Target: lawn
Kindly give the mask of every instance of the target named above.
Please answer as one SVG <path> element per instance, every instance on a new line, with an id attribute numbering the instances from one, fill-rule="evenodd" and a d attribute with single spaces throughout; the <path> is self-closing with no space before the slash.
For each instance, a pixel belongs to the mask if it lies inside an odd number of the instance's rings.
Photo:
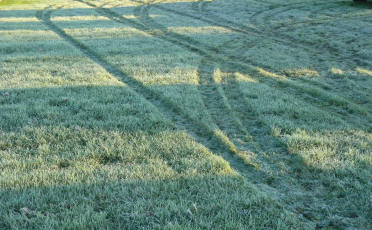
<path id="1" fill-rule="evenodd" d="M 366 229 L 372 229 L 372 3 L 356 3 L 344 0 L 217 0 L 213 1 L 161 0 L 57 0 L 13 1 L 3 0 L 0 4 L 0 229 Z"/>

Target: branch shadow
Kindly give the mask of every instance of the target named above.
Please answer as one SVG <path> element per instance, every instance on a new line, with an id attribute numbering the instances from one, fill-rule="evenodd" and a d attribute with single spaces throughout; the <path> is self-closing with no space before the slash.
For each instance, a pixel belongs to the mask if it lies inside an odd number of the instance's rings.
<path id="1" fill-rule="evenodd" d="M 294 109 L 285 112 L 281 107 L 273 111 L 260 111 L 256 109 L 257 103 L 267 100 L 279 101 L 273 93 L 267 93 L 262 90 L 271 90 L 284 96 L 287 101 L 290 95 L 283 93 L 289 86 L 279 80 L 268 80 L 237 64 L 226 63 L 221 59 L 209 57 L 215 55 L 224 55 L 224 51 L 215 50 L 210 54 L 203 54 L 205 48 L 197 44 L 191 44 L 188 38 L 171 33 L 165 33 L 158 38 L 204 56 L 198 68 L 199 80 L 201 84 L 198 88 L 208 114 L 212 117 L 218 129 L 222 130 L 236 147 L 237 140 L 246 138 L 246 144 L 239 147 L 257 155 L 271 151 L 263 162 L 268 162 L 275 153 L 282 156 L 273 159 L 281 160 L 271 166 L 279 170 L 283 164 L 290 169 L 286 172 L 292 177 L 281 180 L 276 176 L 267 175 L 267 171 L 258 168 L 252 169 L 233 158 L 227 158 L 231 165 L 244 176 L 259 183 L 266 184 L 283 193 L 288 191 L 279 189 L 283 184 L 290 185 L 294 177 L 308 194 L 320 187 L 329 187 L 327 192 L 339 189 L 336 193 L 322 199 L 334 200 L 339 199 L 348 199 L 344 188 L 337 187 L 333 182 L 321 186 L 316 183 L 327 183 L 328 178 L 319 181 L 315 178 L 329 174 L 346 176 L 344 169 L 325 170 L 311 165 L 299 154 L 288 155 L 292 150 L 282 143 L 288 135 L 298 130 L 311 133 L 322 132 L 353 131 L 363 131 L 362 127 L 355 128 L 354 124 L 336 114 L 331 120 L 325 120 L 321 108 L 314 99 L 308 99 L 295 88 L 295 95 L 302 104 L 311 106 L 323 116 L 312 120 L 306 110 L 298 112 Z M 228 152 L 230 147 L 219 139 L 211 142 L 215 130 L 206 130 L 208 126 L 188 115 L 180 105 L 163 93 L 174 87 L 192 88 L 196 85 L 164 86 L 160 85 L 148 86 L 126 72 L 120 64 L 111 64 L 107 57 L 88 45 L 86 41 L 75 38 L 56 25 L 51 19 L 52 11 L 38 13 L 37 18 L 67 42 L 102 67 L 109 73 L 127 84 L 137 95 L 142 95 L 145 106 L 151 108 L 143 113 L 143 107 L 126 106 L 126 99 L 134 95 L 122 91 L 122 87 L 84 87 L 37 89 L 7 90 L 9 94 L 17 97 L 3 97 L 0 102 L 1 106 L 8 106 L 8 111 L 1 114 L 1 131 L 8 132 L 25 129 L 25 126 L 35 126 L 65 127 L 69 129 L 92 129 L 98 132 L 108 130 L 127 132 L 132 134 L 147 132 L 151 135 L 155 133 L 172 132 L 178 127 L 171 125 L 180 121 L 176 117 L 180 117 L 187 133 L 196 134 L 196 139 L 215 153 Z M 125 202 L 124 198 L 118 201 L 114 194 L 109 193 L 110 189 L 122 192 L 121 197 L 126 197 L 133 192 L 132 188 L 145 188 L 144 192 L 147 197 L 153 197 L 155 193 L 149 192 L 154 186 L 157 194 L 162 194 L 161 186 L 175 187 L 173 199 L 161 198 L 158 205 L 165 202 L 168 208 L 177 197 L 183 197 L 190 201 L 185 207 L 204 199 L 213 193 L 222 194 L 225 190 L 215 190 L 205 193 L 201 198 L 197 195 L 189 200 L 183 191 L 193 192 L 185 184 L 196 188 L 198 183 L 214 184 L 214 179 L 199 179 L 195 177 L 188 180 L 164 181 L 156 182 L 150 181 L 124 182 L 113 181 L 94 185 L 80 184 L 71 186 L 35 188 L 17 193 L 18 197 L 26 196 L 32 200 L 35 196 L 47 202 L 51 197 L 43 197 L 40 193 L 46 191 L 48 195 L 54 191 L 59 194 L 65 192 L 78 194 L 97 189 L 94 196 L 90 196 L 83 206 L 77 205 L 72 213 L 80 212 L 85 207 L 97 216 L 97 221 L 110 220 L 104 224 L 124 222 L 123 227 L 130 227 L 131 222 L 144 227 L 148 226 L 140 218 L 152 218 L 153 222 L 163 226 L 170 222 L 183 223 L 190 221 L 191 226 L 197 226 L 183 206 L 177 206 L 176 211 L 165 218 L 161 210 L 151 211 L 147 204 L 142 203 L 141 194 L 120 216 L 115 213 L 122 207 L 115 207 L 116 202 Z M 367 215 L 368 207 L 363 201 L 369 194 L 364 194 L 363 198 L 352 197 L 352 201 L 362 207 L 359 211 L 355 205 L 344 213 L 339 214 L 352 219 Z M 129 21 L 135 28 L 146 32 L 155 22 L 146 17 Z M 221 208 L 227 203 L 218 203 L 223 197 L 217 197 L 211 201 L 222 206 L 212 205 L 210 209 L 203 210 L 203 216 L 199 218 L 209 224 L 206 217 L 211 210 Z M 320 217 L 314 214 L 314 205 L 308 210 L 296 210 L 309 220 L 314 221 Z M 226 81 L 216 82 L 214 72 L 218 69 L 230 76 Z M 26 203 L 17 203 L 15 198 L 8 207 L 12 215 Z M 121 162 L 123 158 L 109 158 L 103 157 L 99 163 L 108 164 Z M 258 82 L 238 81 L 236 73 L 250 76 Z M 143 211 L 139 216 L 128 214 L 128 210 L 138 207 L 138 202 Z M 241 216 L 237 214 L 242 226 L 252 223 L 253 219 L 244 219 L 245 215 Z M 281 118 L 282 127 L 272 127 L 270 121 Z M 18 103 L 28 104 L 20 110 L 11 106 Z M 79 13 L 90 15 L 91 10 L 79 9 Z M 124 21 L 117 15 L 111 15 L 111 19 L 117 21 Z M 221 183 L 214 186 L 221 187 L 229 187 L 233 185 Z M 282 129 L 278 135 L 272 135 L 276 128 Z M 74 97 L 85 98 L 90 100 L 74 101 Z M 362 185 L 369 176 L 364 176 L 359 181 Z M 287 86 L 279 90 L 272 89 L 283 84 Z M 60 9 L 59 13 L 64 14 L 72 10 Z M 164 32 L 166 28 L 159 25 L 157 29 Z M 180 172 L 174 165 L 170 164 L 172 170 Z M 219 211 L 214 211 L 212 216 L 220 216 Z M 324 108 L 327 112 L 334 113 L 332 109 Z M 49 215 L 44 213 L 34 213 L 32 215 Z M 353 171 L 357 169 L 350 166 L 347 170 Z M 163 121 L 164 115 L 168 118 L 168 123 Z M 97 95 L 107 95 L 103 100 Z M 244 213 L 243 208 L 234 213 Z M 119 190 L 123 187 L 130 189 L 126 191 Z M 66 198 L 66 203 L 71 202 L 71 198 Z M 222 225 L 230 223 L 216 221 Z M 237 202 L 230 207 L 240 206 Z M 244 192 L 236 189 L 236 194 Z M 34 202 L 32 210 L 37 209 Z M 10 196 L 13 190 L 4 197 Z M 161 160 L 168 161 L 165 156 Z M 357 177 L 357 173 L 349 178 Z M 96 198 L 102 194 L 104 198 Z M 321 213 L 322 217 L 328 214 Z"/>

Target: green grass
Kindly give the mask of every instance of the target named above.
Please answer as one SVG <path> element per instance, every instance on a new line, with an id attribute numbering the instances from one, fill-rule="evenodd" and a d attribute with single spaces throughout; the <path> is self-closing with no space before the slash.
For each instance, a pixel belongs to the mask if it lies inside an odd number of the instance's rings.
<path id="1" fill-rule="evenodd" d="M 255 1 L 251 0 L 179 1 L 70 1 L 48 1 L 8 5 L 9 1 L 1 1 L 0 19 L 0 229 L 370 229 L 372 225 L 372 94 L 372 44 L 369 39 L 372 9 L 370 5 L 341 1 Z"/>
<path id="2" fill-rule="evenodd" d="M 3 0 L 1 1 L 0 2 L 0 6 L 19 5 L 30 4 L 35 3 L 39 3 L 44 1 L 42 0 Z"/>

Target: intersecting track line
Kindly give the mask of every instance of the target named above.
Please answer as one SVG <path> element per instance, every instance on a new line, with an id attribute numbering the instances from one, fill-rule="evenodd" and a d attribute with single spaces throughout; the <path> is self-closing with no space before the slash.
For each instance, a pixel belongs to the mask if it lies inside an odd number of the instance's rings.
<path id="1" fill-rule="evenodd" d="M 317 19 L 315 18 L 310 20 L 302 21 L 295 22 L 291 23 L 276 25 L 277 26 L 273 25 L 271 28 L 271 30 L 275 30 L 283 28 L 288 29 L 289 29 L 292 27 L 304 25 L 308 24 L 315 25 L 319 24 L 323 24 L 326 22 L 333 22 L 346 19 L 350 19 L 369 18 L 372 16 L 372 13 L 368 13 L 368 14 L 355 15 L 349 14 L 342 14 L 335 16 L 334 16 L 331 18 L 321 18 Z"/>
<path id="2" fill-rule="evenodd" d="M 266 126 L 258 123 L 257 114 L 246 109 L 250 107 L 247 97 L 243 96 L 237 81 L 234 77 L 228 78 L 226 79 L 232 79 L 226 84 L 222 84 L 213 86 L 213 78 L 212 74 L 216 67 L 217 63 L 213 64 L 204 59 L 200 62 L 198 71 L 199 75 L 199 78 L 206 82 L 205 86 L 199 86 L 202 87 L 207 87 L 204 89 L 207 99 L 211 97 L 210 101 L 206 101 L 212 108 L 217 106 L 213 104 L 216 103 L 213 99 L 219 92 L 219 87 L 223 87 L 220 99 L 225 97 L 228 104 L 224 107 L 229 107 L 229 105 L 234 112 L 236 117 L 240 124 L 244 126 L 253 139 L 252 143 L 256 144 L 253 150 L 260 151 L 266 151 L 265 144 L 267 147 L 267 141 L 273 141 L 273 143 L 280 145 L 280 141 L 271 135 L 267 135 Z M 265 156 L 261 154 L 257 155 L 260 159 L 260 165 L 266 164 L 271 161 Z M 265 177 L 259 176 L 256 179 L 261 185 L 265 183 Z M 279 170 L 278 165 L 271 163 L 269 163 L 271 170 Z M 274 188 L 278 191 L 274 193 L 279 195 L 286 192 L 280 188 Z M 225 49 L 229 49 L 229 47 L 223 44 L 216 50 Z M 249 127 L 253 127 L 261 133 L 257 133 L 251 130 L 248 130 Z M 286 159 L 287 164 L 291 166 L 291 160 Z M 271 186 L 261 188 L 265 191 Z M 288 184 L 294 183 L 291 181 L 284 181 Z M 276 148 L 281 149 L 285 152 L 286 150 L 281 147 Z M 245 130 L 238 130 L 245 134 Z M 265 136 L 259 140 L 258 136 Z M 278 153 L 283 152 L 280 150 L 274 152 Z M 221 114 L 216 114 L 216 120 L 218 120 L 217 116 Z M 301 184 L 295 184 L 296 188 L 299 185 Z M 272 83 L 267 85 L 272 87 Z M 248 117 L 254 119 L 245 119 Z M 269 189 L 272 193 L 273 190 Z M 292 204 L 292 201 L 288 202 Z M 291 210 L 295 212 L 297 210 Z"/>
<path id="3" fill-rule="evenodd" d="M 154 30 L 154 29 L 136 21 L 131 19 L 128 19 L 117 13 L 107 8 L 103 8 L 89 2 L 84 1 L 80 0 L 73 0 L 79 2 L 80 2 L 89 6 L 102 15 L 110 19 L 119 23 L 128 25 L 132 26 L 137 29 L 145 32 L 155 37 L 165 40 L 169 42 L 187 49 L 193 52 L 199 53 L 199 55 L 208 57 L 213 59 L 213 55 L 211 55 L 206 51 L 198 47 L 193 44 L 190 44 L 190 41 L 186 42 L 192 38 L 186 38 L 186 37 L 175 33 L 169 32 L 164 32 L 163 28 L 159 27 Z M 198 41 L 192 39 L 192 43 L 196 44 L 201 45 Z M 213 49 L 204 45 L 202 45 L 207 49 Z"/>
<path id="4" fill-rule="evenodd" d="M 241 136 L 245 136 L 249 138 L 249 142 L 254 145 L 247 149 L 252 149 L 257 153 L 266 151 L 265 146 L 266 143 L 260 143 L 259 136 L 266 136 L 266 141 L 269 135 L 271 140 L 278 148 L 278 152 L 284 152 L 280 141 L 268 134 L 268 128 L 257 119 L 257 115 L 252 110 L 252 105 L 248 102 L 249 100 L 242 93 L 234 73 L 227 73 L 231 76 L 226 78 L 228 84 L 217 84 L 213 75 L 216 65 L 227 65 L 223 63 L 218 63 L 212 64 L 206 59 L 204 59 L 199 63 L 198 74 L 201 84 L 200 89 L 210 110 L 218 125 L 224 130 L 223 126 L 226 121 L 230 127 L 236 126 L 237 128 L 233 130 L 234 134 Z M 224 107 L 231 117 L 231 121 L 227 122 L 223 113 L 218 111 L 218 107 Z M 333 111 L 328 111 L 349 123 L 360 126 L 359 122 L 354 124 L 352 119 L 345 119 L 337 114 Z M 263 83 L 273 88 L 277 88 L 277 82 L 265 80 Z M 314 106 L 314 102 L 309 104 L 309 99 L 299 95 L 301 97 L 300 101 Z M 223 44 L 215 48 L 218 50 L 225 49 L 229 50 L 229 47 L 225 44 Z M 219 95 L 219 100 L 216 100 L 216 95 Z M 224 132 L 229 136 L 229 131 Z M 257 156 L 262 157 L 259 153 Z M 234 66 L 230 68 L 233 70 Z M 217 110 L 216 114 L 213 113 Z"/>
<path id="5" fill-rule="evenodd" d="M 240 160 L 235 158 L 230 154 L 235 153 L 228 150 L 229 146 L 210 130 L 208 128 L 204 130 L 204 126 L 198 122 L 189 118 L 182 113 L 178 106 L 161 96 L 162 95 L 149 89 L 140 82 L 124 73 L 124 72 L 103 59 L 99 54 L 72 37 L 54 24 L 50 19 L 52 11 L 48 11 L 44 15 L 43 11 L 39 11 L 36 17 L 40 20 L 52 30 L 87 56 L 92 60 L 104 68 L 108 72 L 114 76 L 121 79 L 137 93 L 143 96 L 148 101 L 158 108 L 165 116 L 176 124 L 183 123 L 182 127 L 177 127 L 181 129 L 185 128 L 187 132 L 199 142 L 211 149 L 216 149 L 216 143 L 220 153 L 225 159 L 229 161 L 231 166 L 242 175 L 247 177 L 247 175 L 251 174 L 251 170 Z M 211 143 L 210 139 L 214 139 L 215 143 Z"/>
<path id="6" fill-rule="evenodd" d="M 304 42 L 300 43 L 296 40 L 289 36 L 284 35 L 279 33 L 275 33 L 271 31 L 262 31 L 256 28 L 238 24 L 232 21 L 207 12 L 205 9 L 203 11 L 197 10 L 197 13 L 202 14 L 199 16 L 176 10 L 162 6 L 158 4 L 154 4 L 153 7 L 168 12 L 182 16 L 191 18 L 208 23 L 209 24 L 222 27 L 228 29 L 232 31 L 246 35 L 253 35 L 265 39 L 269 36 L 271 40 L 283 45 L 291 47 L 296 46 L 304 50 L 310 51 L 314 48 L 314 44 L 309 42 Z M 327 56 L 333 57 L 334 50 L 328 49 L 324 51 L 331 53 Z M 193 6 L 192 9 L 196 9 Z"/>
<path id="7" fill-rule="evenodd" d="M 193 10 L 201 14 L 204 14 L 215 21 L 225 21 L 229 22 L 229 20 L 227 19 L 222 18 L 207 11 L 206 6 L 212 2 L 208 1 L 201 0 L 193 3 L 191 7 Z M 295 5 L 299 5 L 302 7 L 308 7 L 308 3 L 307 2 L 305 2 L 300 3 L 281 5 L 277 5 L 279 6 L 273 9 L 276 9 L 288 7 L 292 7 Z M 284 39 L 291 41 L 291 43 L 297 45 L 295 44 L 299 42 L 290 37 L 291 36 L 283 36 L 282 34 L 273 32 L 274 33 L 271 33 L 280 38 L 281 37 Z M 276 71 L 271 68 L 260 63 L 255 63 L 251 60 L 249 60 L 250 63 L 254 65 L 263 67 L 275 73 Z M 328 46 L 328 50 L 331 55 L 327 58 L 332 59 L 331 57 L 336 55 L 338 51 L 338 50 L 334 49 L 334 50 L 329 47 Z M 333 88 L 329 85 L 326 85 L 319 83 L 320 88 Z M 368 63 L 364 61 L 357 62 L 363 65 L 368 65 Z M 323 1 L 321 1 L 321 9 L 326 8 Z M 345 19 L 350 18 L 354 18 L 354 15 L 352 15 L 348 17 L 344 17 Z M 302 81 L 308 83 L 310 82 L 305 80 L 307 79 L 299 79 Z M 361 16 L 355 16 L 358 17 L 365 17 L 369 15 L 363 15 Z M 357 105 L 358 103 L 354 102 L 351 98 L 351 102 Z M 307 44 L 307 46 L 314 46 L 314 44 Z M 334 3 L 329 3 L 332 4 L 338 4 L 338 2 L 332 2 Z M 317 20 L 310 20 L 309 24 L 310 23 Z M 296 45 L 299 47 L 303 47 L 304 49 L 307 48 L 300 45 L 301 46 Z M 318 20 L 320 21 L 324 21 L 326 20 L 320 19 Z M 292 8 L 288 8 L 287 10 L 294 9 Z M 346 58 L 344 59 L 348 60 L 351 58 Z M 319 2 L 314 2 L 315 5 L 315 3 L 319 4 Z M 343 19 L 341 16 L 339 19 Z M 242 25 L 236 24 L 234 24 L 240 26 Z M 359 57 L 360 60 L 363 57 Z M 298 23 L 294 23 L 292 24 L 296 24 Z M 370 109 L 367 110 L 371 111 Z M 326 5 L 329 6 L 329 4 Z M 315 12 L 315 10 L 312 11 Z M 331 20 L 333 19 L 328 19 Z M 292 25 L 287 25 L 290 26 Z"/>
<path id="8" fill-rule="evenodd" d="M 271 135 L 267 126 L 260 121 L 251 104 L 248 99 L 242 94 L 237 77 L 234 73 L 228 73 L 227 82 L 223 83 L 216 82 L 216 74 L 217 67 L 225 63 L 214 63 L 205 58 L 199 63 L 198 70 L 199 84 L 199 90 L 207 108 L 217 124 L 231 139 L 238 148 L 248 151 L 253 151 L 255 157 L 260 160 L 257 163 L 262 167 L 269 168 L 273 171 L 281 171 L 276 164 L 268 164 L 270 161 L 264 153 L 274 151 L 278 154 L 288 154 L 288 151 L 281 141 Z M 267 180 L 268 178 L 264 171 L 260 170 L 250 177 L 261 190 L 270 192 L 283 201 L 283 191 L 268 184 Z M 215 48 L 220 52 L 222 47 L 228 48 L 223 44 Z M 275 150 L 269 147 L 268 142 L 273 145 Z M 234 141 L 237 136 L 240 140 L 238 142 Z M 226 111 L 228 115 L 226 118 Z"/>
<path id="9" fill-rule="evenodd" d="M 263 30 L 252 27 L 248 27 L 234 22 L 225 18 L 220 17 L 210 12 L 206 9 L 207 5 L 206 3 L 203 7 L 201 7 L 198 13 L 209 18 L 214 22 L 219 22 L 219 24 L 226 24 L 224 28 L 228 28 L 232 27 L 241 29 L 243 31 L 259 34 L 263 34 L 271 37 L 269 38 L 284 45 L 291 46 L 296 46 L 305 50 L 310 51 L 314 48 L 314 43 L 302 41 L 300 44 L 296 39 L 294 39 L 290 36 L 280 33 L 276 32 L 274 28 L 267 30 Z M 279 5 L 274 9 L 279 9 L 285 7 L 291 7 L 297 5 L 305 5 L 307 4 L 302 2 L 298 3 L 283 5 Z M 329 47 L 325 50 L 330 53 L 329 57 L 335 56 L 334 54 L 338 51 L 331 48 L 333 47 Z M 260 23 L 256 22 L 252 23 L 257 26 Z M 269 12 L 273 9 L 269 10 L 265 10 L 264 12 Z M 253 16 L 250 18 L 254 18 L 254 14 Z M 261 23 L 265 25 L 265 22 Z"/>
<path id="10" fill-rule="evenodd" d="M 227 84 L 216 82 L 216 72 L 218 63 L 213 63 L 206 59 L 202 59 L 198 67 L 199 87 L 198 87 L 204 102 L 211 115 L 216 123 L 234 143 L 240 149 L 247 151 L 253 151 L 254 155 L 259 157 L 263 151 L 262 144 L 258 142 L 253 134 L 253 130 L 260 130 L 260 134 L 268 133 L 266 127 L 258 123 L 256 119 L 257 115 L 253 113 L 241 94 L 237 81 L 234 76 L 231 79 Z M 247 122 L 247 118 L 252 120 L 251 122 Z M 239 138 L 239 142 L 233 141 Z"/>
<path id="11" fill-rule="evenodd" d="M 338 61 L 337 56 L 342 51 L 329 46 L 325 47 L 318 47 L 319 44 L 305 41 L 299 41 L 277 29 L 283 28 L 281 27 L 273 27 L 269 28 L 267 25 L 268 30 L 258 30 L 257 28 L 251 29 L 250 28 L 240 24 L 238 24 L 228 19 L 220 17 L 210 12 L 208 12 L 207 7 L 210 2 L 206 2 L 203 0 L 200 1 L 207 3 L 202 5 L 197 12 L 211 19 L 218 22 L 230 24 L 235 27 L 240 28 L 244 30 L 261 34 L 265 34 L 273 39 L 277 42 L 287 45 L 289 45 L 282 41 L 290 42 L 289 46 L 295 46 L 309 52 L 312 52 L 314 48 L 318 50 L 322 49 L 322 55 L 327 57 L 327 59 L 334 60 Z M 328 21 L 336 20 L 349 19 L 363 17 L 367 17 L 371 15 L 371 14 L 360 16 L 354 16 L 344 17 L 329 19 L 317 19 L 301 22 L 304 24 L 321 24 Z M 294 3 L 282 5 L 281 4 L 274 8 L 274 9 L 262 11 L 260 12 L 269 12 L 273 10 L 282 8 L 291 7 L 285 10 L 297 9 L 292 7 L 298 5 L 302 7 L 308 6 L 309 2 L 300 2 L 298 3 Z M 352 67 L 356 64 L 365 66 L 369 66 L 368 62 L 364 61 L 364 58 L 358 55 L 353 55 L 354 59 L 356 56 L 358 59 L 358 63 L 355 63 L 355 61 L 350 61 L 350 58 L 342 56 L 342 61 L 345 62 L 345 59 Z M 287 25 L 283 25 L 283 27 L 288 29 L 292 27 L 292 26 L 301 25 L 300 21 L 299 23 L 294 23 Z M 330 5 L 338 4 L 338 2 L 333 2 L 326 4 L 329 8 Z M 324 1 L 314 2 L 319 4 L 319 2 L 322 6 L 325 4 Z M 267 18 L 273 15 L 273 12 L 266 17 Z M 267 24 L 265 20 L 260 24 Z M 328 54 L 324 54 L 325 50 Z M 327 7 L 321 7 L 323 8 L 327 9 Z M 196 9 L 193 6 L 192 9 Z M 312 12 L 318 12 L 313 10 Z"/>
<path id="12" fill-rule="evenodd" d="M 282 5 L 278 5 L 277 7 L 266 10 L 260 11 L 256 13 L 250 18 L 252 23 L 256 25 L 264 25 L 264 29 L 265 27 L 270 29 L 270 26 L 266 26 L 269 22 L 269 18 L 273 16 L 273 15 L 277 15 L 291 10 L 300 10 L 305 7 L 309 7 L 310 2 L 303 2 L 299 3 L 295 3 Z M 311 7 L 311 12 L 318 11 L 320 10 L 318 9 L 313 10 L 313 7 L 318 5 L 323 6 L 319 9 L 321 9 L 325 8 L 326 9 L 333 5 L 337 4 L 339 3 L 333 2 L 329 3 L 325 5 L 324 7 L 325 3 L 324 1 L 319 1 L 321 2 L 312 2 L 314 3 Z M 294 7 L 297 6 L 299 7 Z"/>
<path id="13" fill-rule="evenodd" d="M 159 93 L 148 88 L 141 82 L 128 75 L 118 68 L 108 62 L 97 53 L 79 41 L 69 35 L 53 23 L 50 18 L 52 11 L 50 10 L 41 10 L 36 13 L 36 17 L 51 30 L 76 48 L 93 61 L 105 69 L 109 73 L 122 81 L 132 89 L 133 89 L 135 93 L 144 97 L 147 101 L 153 105 L 167 118 L 172 121 L 177 129 L 185 131 L 198 142 L 202 144 L 213 152 L 225 158 L 230 163 L 231 167 L 245 177 L 255 171 L 251 163 L 241 158 L 233 143 L 218 129 L 213 130 L 205 124 L 182 113 L 182 108 Z"/>

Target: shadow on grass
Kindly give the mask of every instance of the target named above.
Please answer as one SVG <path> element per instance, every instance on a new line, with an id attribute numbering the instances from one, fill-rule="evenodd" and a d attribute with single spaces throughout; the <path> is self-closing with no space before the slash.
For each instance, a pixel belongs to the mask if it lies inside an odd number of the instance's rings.
<path id="1" fill-rule="evenodd" d="M 372 2 L 370 1 L 351 1 L 349 2 L 340 2 L 340 5 L 346 5 L 354 7 L 360 9 L 372 9 Z"/>
<path id="2" fill-rule="evenodd" d="M 247 229 L 288 229 L 293 228 L 300 229 L 304 227 L 304 223 L 300 223 L 294 216 L 289 215 L 282 208 L 269 198 L 261 195 L 241 178 L 232 176 L 194 176 L 190 178 L 158 179 L 126 179 L 114 178 L 110 176 L 109 170 L 105 173 L 98 169 L 90 183 L 74 183 L 70 185 L 42 186 L 29 189 L 1 191 L 0 203 L 2 203 L 0 227 L 8 229 L 16 228 L 65 229 L 137 229 L 141 228 L 162 229 L 214 229 L 218 228 Z"/>
<path id="3" fill-rule="evenodd" d="M 174 136 L 178 115 L 181 119 L 182 127 L 191 135 L 196 133 L 196 140 L 209 148 L 212 152 L 223 155 L 237 171 L 250 180 L 268 184 L 286 196 L 292 182 L 302 189 L 296 190 L 308 195 L 314 190 L 324 190 L 320 197 L 301 197 L 295 211 L 302 214 L 309 220 L 317 222 L 326 216 L 328 223 L 323 223 L 326 227 L 331 225 L 342 226 L 342 220 L 334 221 L 326 209 L 314 210 L 323 204 L 330 208 L 351 199 L 354 204 L 350 209 L 343 209 L 335 214 L 351 219 L 365 218 L 369 209 L 364 199 L 369 195 L 364 193 L 361 198 L 349 196 L 348 192 L 355 190 L 358 195 L 362 189 L 338 185 L 332 177 L 343 176 L 349 179 L 355 179 L 357 173 L 349 177 L 346 172 L 357 170 L 350 166 L 345 169 L 324 170 L 311 165 L 295 152 L 291 155 L 287 145 L 283 145 L 283 140 L 298 129 L 309 132 L 330 132 L 360 130 L 341 116 L 327 117 L 315 99 L 307 99 L 301 89 L 295 89 L 295 95 L 303 106 L 309 105 L 320 117 L 309 116 L 309 110 L 293 107 L 288 111 L 283 107 L 274 107 L 274 103 L 290 103 L 290 96 L 285 92 L 289 85 L 274 79 L 269 81 L 259 77 L 253 77 L 258 83 L 240 82 L 235 79 L 220 83 L 213 82 L 213 72 L 217 66 L 225 73 L 251 75 L 251 71 L 206 56 L 206 61 L 215 62 L 205 69 L 199 67 L 199 79 L 206 84 L 198 88 L 204 99 L 205 108 L 230 141 L 234 135 L 252 134 L 252 144 L 257 144 L 263 152 L 271 152 L 265 161 L 279 160 L 270 166 L 287 172 L 290 176 L 284 174 L 282 179 L 278 176 L 271 176 L 263 169 L 249 169 L 227 154 L 220 154 L 229 151 L 229 145 L 220 140 L 212 141 L 214 130 L 209 130 L 207 125 L 189 116 L 175 100 L 162 94 L 172 87 L 191 88 L 195 85 L 167 86 L 147 86 L 122 70 L 120 66 L 111 64 L 104 55 L 87 45 L 84 40 L 76 39 L 54 24 L 50 17 L 51 11 L 37 16 L 49 28 L 111 74 L 126 83 L 133 91 L 129 92 L 123 87 L 83 87 L 7 90 L 0 102 L 5 112 L 1 114 L 1 127 L 5 140 L 9 133 L 20 132 L 21 137 L 10 146 L 16 149 L 25 140 L 37 134 L 38 130 L 46 133 L 62 127 L 60 139 L 54 139 L 55 143 L 84 134 L 93 140 L 98 135 L 97 141 L 108 140 L 117 133 L 133 134 L 133 139 L 137 138 L 136 133 L 153 136 L 168 132 L 167 137 Z M 39 185 L 33 188 L 19 188 L 7 186 L 1 198 L 8 201 L 4 207 L 6 219 L 2 226 L 9 227 L 12 221 L 17 220 L 21 226 L 27 227 L 41 225 L 45 219 L 52 228 L 73 216 L 79 215 L 69 227 L 101 226 L 109 228 L 114 225 L 125 228 L 181 225 L 192 229 L 199 225 L 211 229 L 213 223 L 238 228 L 257 222 L 257 228 L 277 228 L 272 222 L 278 220 L 271 217 L 279 215 L 280 220 L 286 220 L 275 208 L 272 213 L 267 206 L 259 204 L 261 210 L 249 205 L 248 211 L 240 205 L 253 194 L 241 179 L 215 176 L 198 179 L 198 172 L 187 179 L 164 180 L 155 178 L 132 181 L 125 176 L 130 170 L 114 175 L 111 170 L 123 170 L 130 162 L 146 163 L 146 153 L 139 159 L 126 159 L 123 151 L 109 141 L 94 155 L 82 155 L 77 162 L 97 164 L 88 174 L 81 173 L 82 177 L 73 185 L 59 185 L 58 181 L 50 186 Z M 172 150 L 158 160 L 165 162 L 164 172 L 170 171 L 165 177 L 174 176 L 173 171 L 182 175 L 183 171 L 177 168 L 178 161 L 188 157 L 186 153 L 175 161 L 170 161 Z M 193 49 L 185 37 L 169 33 L 159 38 L 200 54 L 204 48 Z M 39 155 L 49 151 L 48 142 L 35 144 L 26 141 L 25 150 L 17 150 L 19 154 Z M 234 116 L 241 124 L 242 130 L 229 132 L 230 126 L 222 123 Z M 63 172 L 75 158 L 70 158 L 56 164 Z M 261 111 L 257 108 L 272 100 L 271 109 Z M 249 144 L 245 148 L 259 156 L 262 152 Z M 80 143 L 76 142 L 81 153 L 86 147 L 87 138 Z M 223 103 L 224 95 L 217 95 L 222 87 L 229 103 Z M 359 184 L 366 184 L 367 175 L 357 179 Z M 284 132 L 272 136 L 273 128 L 280 128 Z M 81 154 L 70 148 L 70 157 Z M 161 155 L 167 148 L 163 146 L 156 152 Z M 137 28 L 146 32 L 147 28 L 136 23 Z M 9 146 L 2 144 L 2 151 L 9 151 Z M 64 137 L 64 130 L 75 130 Z M 89 156 L 97 157 L 98 161 L 89 161 Z M 93 10 L 79 9 L 79 13 L 87 10 L 87 15 Z M 59 10 L 61 14 L 67 13 L 71 10 Z M 268 224 L 259 222 L 269 218 Z M 285 202 L 292 204 L 290 196 Z M 345 106 L 335 104 L 336 109 Z M 22 133 L 22 129 L 30 129 L 26 133 Z M 161 26 L 157 26 L 161 31 L 166 29 Z M 124 141 L 121 147 L 128 148 Z M 118 150 L 119 155 L 110 154 Z M 145 22 L 155 23 L 145 18 Z M 241 197 L 246 192 L 248 198 Z M 95 145 L 89 151 L 94 152 Z M 227 109 L 231 105 L 232 112 Z M 228 121 L 232 124 L 237 121 Z"/>

